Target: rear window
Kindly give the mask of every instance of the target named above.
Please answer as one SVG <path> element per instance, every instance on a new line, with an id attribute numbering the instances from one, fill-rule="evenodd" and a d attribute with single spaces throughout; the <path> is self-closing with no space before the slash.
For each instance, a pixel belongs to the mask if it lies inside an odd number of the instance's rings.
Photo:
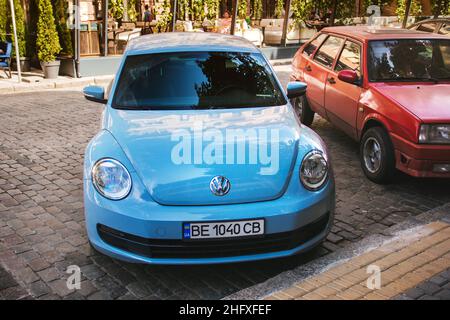
<path id="1" fill-rule="evenodd" d="M 203 109 L 228 108 L 260 107 L 282 105 L 287 103 L 281 90 L 270 68 L 261 54 L 257 53 L 209 52 L 182 52 L 128 56 L 123 69 L 120 76 L 112 106 L 119 109 L 156 110 Z"/>

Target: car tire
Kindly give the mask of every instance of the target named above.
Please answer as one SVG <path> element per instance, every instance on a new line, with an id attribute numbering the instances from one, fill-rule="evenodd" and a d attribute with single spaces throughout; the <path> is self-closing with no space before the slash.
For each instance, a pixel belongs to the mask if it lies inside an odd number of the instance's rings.
<path id="1" fill-rule="evenodd" d="M 360 160 L 362 168 L 366 176 L 372 181 L 379 184 L 389 183 L 392 179 L 395 172 L 395 158 L 394 149 L 390 138 L 387 132 L 382 127 L 374 127 L 367 130 L 362 137 L 360 144 Z"/>
<path id="2" fill-rule="evenodd" d="M 303 125 L 309 126 L 313 123 L 314 117 L 314 111 L 312 111 L 305 95 L 298 97 L 291 100 L 291 103 L 293 107 L 296 114 L 300 120 Z"/>

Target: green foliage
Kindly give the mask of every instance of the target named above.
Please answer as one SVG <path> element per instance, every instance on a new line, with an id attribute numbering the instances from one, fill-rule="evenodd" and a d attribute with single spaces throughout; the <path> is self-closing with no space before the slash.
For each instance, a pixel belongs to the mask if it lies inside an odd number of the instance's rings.
<path id="1" fill-rule="evenodd" d="M 13 27 L 11 11 L 10 4 L 9 0 L 0 0 L 0 41 L 12 41 L 13 45 L 13 55 L 15 55 L 15 40 L 13 35 Z M 18 41 L 19 51 L 19 56 L 27 56 L 27 31 L 25 17 L 22 5 L 20 0 L 14 0 L 15 15 Z M 12 36 L 7 36 L 8 33 Z"/>
<path id="2" fill-rule="evenodd" d="M 124 5 L 123 0 L 109 0 L 109 15 L 117 21 L 122 21 L 124 16 Z M 133 22 L 137 21 L 138 15 L 136 9 L 137 0 L 128 0 L 127 5 L 127 10 L 128 20 L 132 22 Z"/>
<path id="3" fill-rule="evenodd" d="M 263 7 L 262 0 L 254 0 L 253 3 L 252 11 L 252 15 L 253 19 L 257 19 L 258 20 L 262 18 L 263 11 Z"/>
<path id="4" fill-rule="evenodd" d="M 431 0 L 432 10 L 433 15 L 435 15 L 437 9 L 441 9 L 437 13 L 438 16 L 442 15 L 447 16 L 449 16 L 450 14 L 450 1 L 448 0 Z"/>
<path id="5" fill-rule="evenodd" d="M 219 12 L 220 0 L 205 0 L 205 3 L 207 7 L 207 11 L 206 18 L 209 19 L 215 19 L 219 14 Z"/>
<path id="6" fill-rule="evenodd" d="M 189 15 L 191 14 L 191 10 L 189 0 L 179 0 L 178 4 L 179 8 L 179 19 L 182 20 L 189 20 Z"/>
<path id="7" fill-rule="evenodd" d="M 422 12 L 422 8 L 421 4 L 419 0 L 412 0 L 410 9 L 409 14 L 409 16 L 416 16 L 421 14 Z M 398 0 L 397 5 L 396 13 L 401 20 L 405 17 L 406 5 L 407 0 Z"/>
<path id="8" fill-rule="evenodd" d="M 7 6 L 8 0 L 0 0 L 0 41 L 6 41 L 7 17 L 8 8 Z"/>
<path id="9" fill-rule="evenodd" d="M 115 20 L 122 20 L 124 11 L 123 2 L 123 0 L 109 0 L 109 13 L 111 17 Z"/>
<path id="10" fill-rule="evenodd" d="M 53 5 L 54 15 L 56 27 L 60 41 L 60 44 L 62 49 L 60 53 L 64 55 L 73 56 L 73 50 L 72 43 L 71 34 L 70 30 L 67 25 L 67 18 L 68 2 L 65 0 L 53 0 Z"/>
<path id="11" fill-rule="evenodd" d="M 134 22 L 136 22 L 138 17 L 137 16 L 136 6 L 137 0 L 128 0 L 127 5 L 127 9 L 128 17 L 129 21 Z"/>
<path id="12" fill-rule="evenodd" d="M 291 4 L 291 9 L 293 14 L 293 18 L 296 23 L 298 24 L 302 21 L 307 20 L 311 12 L 314 8 L 316 1 L 312 0 L 293 0 Z"/>
<path id="13" fill-rule="evenodd" d="M 282 0 L 276 0 L 275 15 L 276 18 L 281 18 L 283 17 L 284 5 L 284 1 Z"/>
<path id="14" fill-rule="evenodd" d="M 191 7 L 192 19 L 195 21 L 201 21 L 205 18 L 204 1 L 205 0 L 191 0 Z"/>
<path id="15" fill-rule="evenodd" d="M 247 12 L 248 8 L 247 4 L 247 0 L 240 0 L 238 4 L 238 17 L 241 19 L 245 19 L 247 16 Z"/>
<path id="16" fill-rule="evenodd" d="M 18 39 L 19 55 L 23 57 L 27 55 L 26 48 L 27 50 L 27 34 L 25 17 L 23 9 L 22 4 L 19 0 L 14 0 L 15 13 L 17 37 Z M 12 18 L 10 22 L 10 26 L 11 34 L 13 29 L 12 22 Z M 14 36 L 13 38 L 13 46 L 14 44 Z"/>
<path id="17" fill-rule="evenodd" d="M 50 62 L 55 60 L 57 54 L 61 51 L 61 47 L 59 41 L 58 32 L 57 32 L 54 19 L 52 6 L 50 0 L 39 0 L 38 4 L 39 14 L 37 26 L 37 34 L 36 45 L 37 49 L 38 57 L 41 62 Z"/>
<path id="18" fill-rule="evenodd" d="M 170 3 L 170 0 L 164 0 L 161 13 L 159 19 L 157 23 L 157 27 L 162 29 L 163 30 L 171 23 L 172 19 L 172 15 Z"/>

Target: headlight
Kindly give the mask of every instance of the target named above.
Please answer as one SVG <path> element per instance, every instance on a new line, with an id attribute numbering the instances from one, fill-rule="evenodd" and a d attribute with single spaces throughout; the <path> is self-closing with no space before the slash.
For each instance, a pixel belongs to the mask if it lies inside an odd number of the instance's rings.
<path id="1" fill-rule="evenodd" d="M 327 179 L 328 175 L 328 167 L 327 158 L 325 154 L 321 151 L 317 150 L 313 150 L 306 155 L 303 160 L 300 170 L 300 178 L 302 183 L 308 190 L 315 191 L 321 188 L 325 183 Z"/>
<path id="2" fill-rule="evenodd" d="M 450 124 L 440 124 L 436 125 L 424 124 L 426 125 L 421 125 L 419 135 L 419 143 L 428 144 L 450 144 Z"/>
<path id="3" fill-rule="evenodd" d="M 131 189 L 132 183 L 130 175 L 127 170 L 119 161 L 112 159 L 101 159 L 96 163 L 92 169 L 92 182 L 98 192 L 105 197 L 114 200 L 119 200 L 125 198 L 129 193 Z"/>

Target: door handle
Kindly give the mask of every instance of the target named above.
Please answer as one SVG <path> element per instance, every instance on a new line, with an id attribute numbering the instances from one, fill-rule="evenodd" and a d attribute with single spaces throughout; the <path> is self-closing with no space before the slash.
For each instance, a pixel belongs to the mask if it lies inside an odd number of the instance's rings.
<path id="1" fill-rule="evenodd" d="M 336 82 L 334 78 L 332 77 L 331 77 L 327 79 L 330 84 L 335 84 Z"/>
<path id="2" fill-rule="evenodd" d="M 311 68 L 308 64 L 304 69 L 304 70 L 309 72 L 313 70 Z"/>

